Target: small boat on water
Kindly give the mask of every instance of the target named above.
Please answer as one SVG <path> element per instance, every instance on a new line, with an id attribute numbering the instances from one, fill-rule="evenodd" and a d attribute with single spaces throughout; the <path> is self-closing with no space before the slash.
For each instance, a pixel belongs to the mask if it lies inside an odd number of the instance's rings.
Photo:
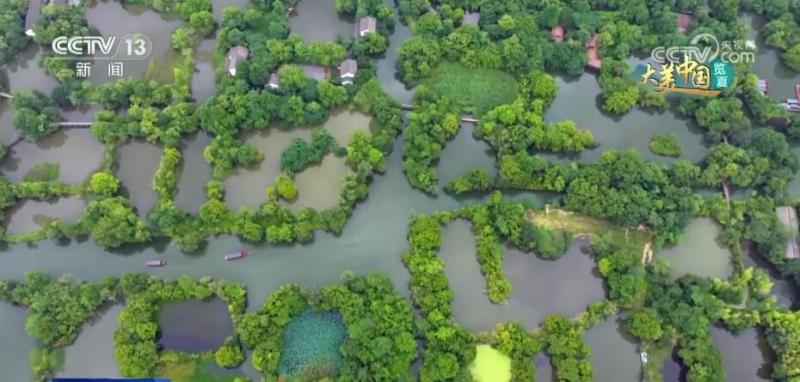
<path id="1" fill-rule="evenodd" d="M 243 249 L 236 252 L 231 253 L 224 256 L 225 261 L 229 261 L 241 259 L 247 256 L 248 255 L 248 251 Z"/>
<path id="2" fill-rule="evenodd" d="M 164 259 L 154 259 L 146 262 L 145 265 L 148 267 L 162 267 L 166 265 L 167 265 L 167 261 Z"/>

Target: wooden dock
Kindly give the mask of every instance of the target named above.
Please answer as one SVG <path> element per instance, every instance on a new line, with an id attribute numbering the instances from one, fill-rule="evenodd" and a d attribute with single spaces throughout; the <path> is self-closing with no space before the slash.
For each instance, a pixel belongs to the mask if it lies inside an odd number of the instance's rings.
<path id="1" fill-rule="evenodd" d="M 789 237 L 787 240 L 787 247 L 785 255 L 785 259 L 800 259 L 800 245 L 797 240 L 798 229 L 797 220 L 797 212 L 793 206 L 780 206 L 775 209 L 779 219 L 789 232 Z"/>

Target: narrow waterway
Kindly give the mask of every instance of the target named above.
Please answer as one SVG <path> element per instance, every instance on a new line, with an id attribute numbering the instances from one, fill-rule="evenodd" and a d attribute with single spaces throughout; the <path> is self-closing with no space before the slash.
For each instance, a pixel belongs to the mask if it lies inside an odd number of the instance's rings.
<path id="1" fill-rule="evenodd" d="M 14 112 L 11 106 L 10 100 L 4 98 L 0 98 L 0 144 L 7 145 L 14 141 L 19 134 L 17 129 L 13 126 L 13 116 Z"/>
<path id="2" fill-rule="evenodd" d="M 222 18 L 225 8 L 231 7 L 243 9 L 247 8 L 250 4 L 250 0 L 212 0 L 212 10 L 214 18 L 217 22 L 221 22 Z"/>
<path id="3" fill-rule="evenodd" d="M 412 36 L 412 34 L 408 27 L 400 22 L 399 13 L 395 8 L 395 24 L 394 31 L 389 38 L 387 51 L 383 57 L 377 60 L 377 76 L 385 92 L 401 103 L 410 103 L 413 97 L 414 89 L 405 86 L 399 79 L 399 74 L 397 73 L 396 64 L 398 57 L 397 48 L 406 40 Z M 393 0 L 386 0 L 387 5 L 394 6 Z"/>
<path id="4" fill-rule="evenodd" d="M 298 195 L 297 199 L 289 204 L 290 208 L 296 211 L 305 208 L 310 207 L 320 211 L 336 207 L 338 203 L 340 195 L 343 189 L 342 184 L 344 178 L 350 170 L 343 158 L 339 158 L 329 154 L 323 159 L 321 163 L 310 167 L 295 175 L 295 180 L 298 191 Z"/>
<path id="5" fill-rule="evenodd" d="M 192 213 L 198 212 L 199 208 L 206 200 L 205 183 L 211 179 L 212 172 L 210 166 L 203 156 L 203 152 L 205 148 L 211 141 L 211 137 L 204 132 L 199 132 L 184 141 L 182 153 L 182 160 L 178 185 L 178 192 L 175 198 L 176 205 Z"/>
<path id="6" fill-rule="evenodd" d="M 540 353 L 535 357 L 534 362 L 536 374 L 535 381 L 538 382 L 556 382 L 556 379 L 554 375 L 552 365 L 549 359 L 546 355 Z"/>

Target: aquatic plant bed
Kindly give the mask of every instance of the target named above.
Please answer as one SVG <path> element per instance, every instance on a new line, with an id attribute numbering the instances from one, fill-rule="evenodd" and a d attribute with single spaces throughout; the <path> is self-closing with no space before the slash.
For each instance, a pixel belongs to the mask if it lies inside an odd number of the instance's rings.
<path id="1" fill-rule="evenodd" d="M 499 70 L 481 69 L 472 69 L 461 64 L 444 62 L 440 64 L 423 83 L 431 88 L 437 95 L 447 98 L 453 102 L 466 114 L 482 114 L 499 105 L 510 103 L 517 97 L 517 81 L 510 75 Z"/>
<path id="2" fill-rule="evenodd" d="M 287 327 L 283 337 L 283 348 L 278 370 L 281 375 L 310 377 L 314 376 L 335 375 L 343 362 L 339 349 L 346 337 L 346 329 L 339 313 L 315 312 L 309 310 L 292 319 Z"/>

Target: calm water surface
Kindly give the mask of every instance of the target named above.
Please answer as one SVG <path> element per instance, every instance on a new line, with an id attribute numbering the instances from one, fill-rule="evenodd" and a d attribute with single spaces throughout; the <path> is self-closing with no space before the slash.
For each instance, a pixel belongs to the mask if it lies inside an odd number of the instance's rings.
<path id="1" fill-rule="evenodd" d="M 471 223 L 464 220 L 457 220 L 445 227 L 443 234 L 443 244 L 440 251 L 451 288 L 456 293 L 452 305 L 456 320 L 470 330 L 481 331 L 491 330 L 497 322 L 518 321 L 528 328 L 538 327 L 549 313 L 572 316 L 584 310 L 590 303 L 604 298 L 602 282 L 594 273 L 595 265 L 593 259 L 583 251 L 581 243 L 575 242 L 563 257 L 555 261 L 542 260 L 533 254 L 528 254 L 508 247 L 504 247 L 503 270 L 514 288 L 507 303 L 498 305 L 491 303 L 485 293 L 486 283 L 477 260 L 475 239 L 471 229 Z"/>
<path id="2" fill-rule="evenodd" d="M 178 192 L 175 199 L 176 205 L 190 212 L 195 213 L 199 210 L 200 205 L 206 201 L 205 183 L 211 179 L 212 172 L 210 166 L 203 156 L 204 149 L 212 140 L 210 136 L 204 132 L 199 132 L 184 141 L 182 153 L 183 154 L 178 186 Z"/>
<path id="3" fill-rule="evenodd" d="M 59 377 L 70 378 L 101 378 L 120 377 L 115 358 L 113 342 L 107 339 L 113 338 L 113 333 L 118 327 L 118 317 L 123 308 L 123 305 L 113 305 L 106 309 L 92 322 L 83 326 L 81 333 L 75 342 L 66 348 L 63 369 L 58 373 Z"/>
<path id="4" fill-rule="evenodd" d="M 2 89 L 10 90 L 10 92 L 30 91 L 37 90 L 47 95 L 59 84 L 54 77 L 49 76 L 44 68 L 40 66 L 44 52 L 38 45 L 32 43 L 13 60 L 6 66 L 0 82 L 4 85 Z"/>
<path id="5" fill-rule="evenodd" d="M 69 184 L 80 183 L 87 179 L 89 175 L 101 167 L 103 158 L 103 146 L 91 133 L 89 129 L 79 128 L 71 129 L 62 129 L 35 142 L 24 140 L 10 149 L 0 168 L 5 175 L 13 182 L 20 182 L 27 173 L 38 164 L 51 163 L 59 164 L 59 180 Z"/>
<path id="6" fill-rule="evenodd" d="M 354 37 L 354 23 L 350 20 L 339 16 L 336 11 L 334 0 L 301 0 L 296 4 L 293 16 L 289 18 L 288 26 L 291 32 L 299 34 L 306 42 L 335 41 L 337 37 Z"/>
<path id="7" fill-rule="evenodd" d="M 683 236 L 678 245 L 661 250 L 657 255 L 662 256 L 672 265 L 674 278 L 676 279 L 686 274 L 693 274 L 699 276 L 726 279 L 732 274 L 732 268 L 729 250 L 717 242 L 717 238 L 721 232 L 721 227 L 709 218 L 699 218 L 694 220 L 684 229 Z"/>
<path id="8" fill-rule="evenodd" d="M 567 120 L 573 120 L 578 128 L 588 129 L 594 136 L 598 146 L 593 149 L 584 151 L 578 155 L 564 156 L 571 160 L 592 161 L 598 158 L 607 149 L 636 149 L 644 159 L 666 162 L 672 162 L 678 159 L 659 156 L 649 151 L 649 142 L 653 135 L 663 133 L 675 133 L 684 150 L 680 158 L 696 162 L 700 161 L 706 156 L 708 148 L 703 144 L 702 132 L 685 120 L 678 119 L 670 112 L 651 114 L 635 108 L 622 117 L 613 117 L 601 111 L 600 89 L 596 76 L 589 74 L 584 74 L 576 79 L 555 78 L 558 90 L 555 100 L 544 115 L 544 120 L 548 122 Z"/>
<path id="9" fill-rule="evenodd" d="M 488 144 L 484 141 L 473 138 L 474 124 L 467 122 L 462 122 L 460 130 L 453 140 L 447 143 L 443 150 L 436 169 L 442 174 L 449 174 L 447 178 L 440 176 L 440 185 L 444 186 L 455 176 L 462 175 L 471 170 L 478 169 L 482 169 L 493 175 L 496 173 L 494 154 Z"/>
<path id="10" fill-rule="evenodd" d="M 621 318 L 613 317 L 586 331 L 584 339 L 591 349 L 591 360 L 593 372 L 593 380 L 598 381 L 631 382 L 640 382 L 641 374 L 640 355 L 636 344 L 631 336 L 621 330 Z"/>
<path id="11" fill-rule="evenodd" d="M 233 325 L 225 302 L 217 297 L 208 301 L 191 300 L 164 304 L 161 308 L 159 319 L 160 338 L 159 343 L 167 349 L 190 352 L 199 352 L 215 350 L 221 346 L 227 337 L 233 335 Z"/>
<path id="12" fill-rule="evenodd" d="M 5 345 L 0 347 L 0 365 L 2 365 L 3 375 L 3 379 L 10 381 L 32 381 L 32 375 L 30 367 L 28 367 L 30 353 L 35 347 L 35 343 L 34 339 L 26 334 L 25 327 L 25 310 L 4 302 L 0 304 L 0 344 Z"/>
<path id="13" fill-rule="evenodd" d="M 86 204 L 86 201 L 78 197 L 69 196 L 56 199 L 51 201 L 23 200 L 15 206 L 7 211 L 7 223 L 6 230 L 10 233 L 22 233 L 40 230 L 48 222 L 52 219 L 57 219 L 67 223 L 74 223 L 82 214 Z"/>
<path id="14" fill-rule="evenodd" d="M 406 87 L 399 79 L 399 74 L 397 73 L 396 64 L 398 57 L 397 49 L 404 41 L 412 36 L 412 34 L 408 27 L 400 22 L 399 14 L 395 9 L 395 25 L 393 34 L 389 38 L 389 43 L 387 51 L 384 56 L 377 61 L 377 76 L 380 81 L 383 88 L 386 92 L 397 100 L 402 103 L 410 103 L 413 97 L 414 92 L 413 88 Z M 385 2 L 391 6 L 394 5 L 392 0 L 388 0 Z"/>
<path id="15" fill-rule="evenodd" d="M 170 44 L 171 33 L 180 25 L 180 20 L 176 19 L 167 20 L 153 10 L 147 7 L 135 7 L 125 8 L 119 2 L 106 0 L 96 2 L 86 9 L 86 18 L 90 25 L 98 29 L 103 36 L 117 36 L 119 40 L 129 35 L 142 34 L 148 36 L 152 43 L 151 53 L 147 59 L 142 61 L 124 61 L 123 76 L 171 81 L 172 77 L 172 70 L 163 70 L 173 66 L 177 56 L 172 50 Z M 96 84 L 113 81 L 118 78 L 108 76 L 108 69 L 105 61 L 97 61 L 93 64 L 91 80 Z"/>
<path id="16" fill-rule="evenodd" d="M 163 151 L 161 147 L 138 140 L 133 140 L 117 147 L 116 153 L 117 157 L 117 176 L 121 182 L 122 190 L 132 202 L 140 216 L 146 216 L 150 209 L 154 207 L 158 200 L 157 195 L 151 186 L 155 172 L 159 166 Z"/>
<path id="17" fill-rule="evenodd" d="M 265 130 L 247 131 L 239 137 L 257 148 L 264 154 L 261 162 L 246 168 L 237 168 L 231 175 L 226 178 L 224 183 L 225 187 L 226 201 L 233 211 L 237 211 L 244 206 L 254 209 L 261 203 L 266 200 L 266 188 L 272 184 L 276 176 L 281 172 L 280 165 L 280 159 L 283 151 L 291 142 L 295 138 L 310 140 L 311 136 L 311 129 L 295 128 L 291 130 L 283 130 L 274 125 Z"/>
<path id="18" fill-rule="evenodd" d="M 737 382 L 769 381 L 771 369 L 769 365 L 774 361 L 774 357 L 763 335 L 759 330 L 751 328 L 736 335 L 720 327 L 712 326 L 710 330 L 714 345 L 720 350 L 727 377 L 725 381 Z"/>

